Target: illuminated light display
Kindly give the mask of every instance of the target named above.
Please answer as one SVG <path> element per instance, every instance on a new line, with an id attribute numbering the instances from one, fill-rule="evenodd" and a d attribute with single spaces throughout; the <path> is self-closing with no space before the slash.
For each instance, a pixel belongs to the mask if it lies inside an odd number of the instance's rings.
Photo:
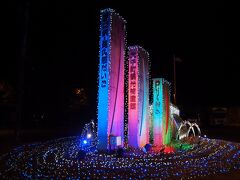
<path id="1" fill-rule="evenodd" d="M 164 153 L 170 154 L 168 153 L 174 153 L 175 151 L 176 150 L 172 147 L 171 146 L 164 148 Z"/>
<path id="2" fill-rule="evenodd" d="M 149 141 L 152 145 L 153 143 L 153 106 L 151 105 L 149 105 Z"/>
<path id="3" fill-rule="evenodd" d="M 183 121 L 182 123 L 181 121 L 180 127 L 178 129 L 177 135 L 177 139 L 181 139 L 180 140 L 182 139 L 190 136 L 190 134 L 191 132 L 193 136 L 199 136 L 201 135 L 201 131 L 199 127 L 196 123 L 192 123 L 188 121 Z"/>
<path id="4" fill-rule="evenodd" d="M 149 83 L 149 55 L 146 50 L 139 46 L 130 46 L 128 56 L 129 56 L 128 87 L 128 141 L 128 145 L 136 148 L 145 146 L 149 141 Z"/>
<path id="5" fill-rule="evenodd" d="M 170 103 L 170 114 L 171 118 L 174 118 L 174 114 L 180 116 L 180 111 L 174 104 Z"/>
<path id="6" fill-rule="evenodd" d="M 160 146 L 169 144 L 171 142 L 172 134 L 172 119 L 170 115 L 170 83 L 162 78 L 154 78 L 153 81 L 153 105 L 152 116 L 153 118 L 152 123 L 153 144 L 156 146 Z"/>
<path id="7" fill-rule="evenodd" d="M 124 70 L 125 36 L 125 20 L 120 16 L 112 9 L 105 9 L 101 11 L 100 24 L 100 50 L 99 54 L 100 58 L 99 67 L 99 72 L 98 99 L 98 141 L 99 139 L 98 148 L 100 150 L 107 150 L 109 147 L 109 136 L 121 136 L 123 142 L 124 132 Z"/>
<path id="8" fill-rule="evenodd" d="M 111 155 L 103 153 L 87 153 L 83 160 L 78 144 L 79 142 L 79 137 L 70 137 L 53 140 L 42 143 L 37 143 L 18 147 L 7 153 L 0 156 L 0 175 L 1 179 L 100 179 L 129 179 L 133 177 L 139 179 L 184 179 L 204 177 L 213 178 L 226 174 L 240 170 L 240 144 L 225 141 L 203 138 L 201 138 L 199 144 L 194 144 L 194 148 L 191 148 L 185 151 L 181 150 L 175 150 L 171 148 L 166 148 L 166 153 L 160 153 L 144 152 L 139 149 L 135 149 L 129 152 L 125 152 L 124 157 L 117 157 L 113 154 Z"/>
<path id="9" fill-rule="evenodd" d="M 180 111 L 174 104 L 170 103 L 170 115 L 171 121 L 170 126 L 171 124 L 172 139 L 176 139 L 177 137 L 177 132 L 180 126 L 180 122 L 182 122 L 182 119 L 180 117 Z"/>
<path id="10" fill-rule="evenodd" d="M 91 134 L 87 134 L 87 138 L 91 138 Z"/>
<path id="11" fill-rule="evenodd" d="M 72 137 L 62 138 L 45 142 L 19 146 L 7 153 L 0 156 L 0 177 L 3 179 L 100 179 L 132 179 L 133 177 L 137 179 L 187 179 L 207 177 L 208 178 L 217 178 L 221 175 L 227 175 L 233 172 L 239 174 L 240 166 L 240 143 L 235 143 L 214 139 L 202 138 L 200 129 L 197 124 L 182 120 L 179 116 L 179 109 L 170 103 L 170 83 L 161 78 L 153 79 L 153 104 L 149 106 L 149 69 L 148 54 L 143 48 L 136 46 L 129 48 L 129 67 L 128 96 L 128 118 L 127 122 L 129 133 L 128 141 L 129 145 L 137 148 L 119 148 L 114 155 L 114 152 L 111 154 L 96 150 L 98 144 L 98 150 L 107 150 L 112 145 L 118 146 L 122 145 L 124 128 L 123 117 L 124 110 L 123 103 L 124 50 L 125 22 L 117 13 L 110 9 L 101 11 L 100 57 L 99 70 L 98 123 L 98 136 L 96 133 L 96 127 L 93 120 L 85 125 L 80 137 Z M 175 134 L 180 140 L 172 140 L 174 126 L 179 131 Z M 155 147 L 148 143 L 149 139 L 154 142 Z M 77 89 L 76 94 L 81 93 Z"/>
<path id="12" fill-rule="evenodd" d="M 168 81 L 164 80 L 163 81 L 163 95 L 164 93 L 163 99 L 164 103 L 163 104 L 164 114 L 162 122 L 163 122 L 163 144 L 165 145 L 170 144 L 172 136 L 172 120 L 170 116 L 170 83 Z"/>
<path id="13" fill-rule="evenodd" d="M 91 151 L 96 150 L 97 143 L 98 143 L 96 131 L 96 127 L 94 122 L 92 119 L 90 122 L 85 124 L 83 129 L 81 133 L 79 146 L 82 150 L 87 151 Z"/>
<path id="14" fill-rule="evenodd" d="M 163 144 L 163 106 L 163 79 L 159 78 L 154 78 L 153 81 L 153 108 L 152 112 L 153 116 L 153 129 L 152 127 L 153 133 L 153 144 L 156 146 L 162 146 Z"/>

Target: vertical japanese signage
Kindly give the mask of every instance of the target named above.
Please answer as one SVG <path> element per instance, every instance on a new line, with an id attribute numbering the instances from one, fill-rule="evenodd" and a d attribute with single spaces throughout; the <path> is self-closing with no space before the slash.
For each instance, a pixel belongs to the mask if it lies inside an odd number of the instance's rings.
<path id="1" fill-rule="evenodd" d="M 129 95 L 130 99 L 129 98 L 130 105 L 130 109 L 132 110 L 136 110 L 137 106 L 137 79 L 138 81 L 137 74 L 137 49 L 131 49 L 130 53 L 129 62 L 129 91 L 130 91 Z"/>
<path id="2" fill-rule="evenodd" d="M 100 39 L 99 66 L 99 77 L 98 82 L 99 80 L 98 91 L 98 141 L 99 139 L 98 149 L 103 150 L 107 149 L 108 143 L 108 137 L 107 133 L 108 127 L 108 104 L 109 98 L 108 100 L 109 79 L 109 72 L 110 50 L 110 28 L 111 12 L 104 10 L 102 12 L 101 10 L 100 27 Z"/>
<path id="3" fill-rule="evenodd" d="M 128 81 L 128 142 L 129 146 L 135 147 L 138 148 L 139 144 L 139 129 L 138 110 L 138 48 L 134 47 L 129 47 L 129 62 Z"/>
<path id="4" fill-rule="evenodd" d="M 137 148 L 142 147 L 148 143 L 149 143 L 149 109 L 148 111 L 149 105 L 149 71 L 148 58 L 148 54 L 142 47 L 138 46 L 130 46 L 129 49 L 129 59 L 128 88 L 129 86 L 128 93 L 128 128 L 129 136 L 128 140 L 129 146 L 135 147 Z"/>
<path id="5" fill-rule="evenodd" d="M 159 146 L 161 146 L 163 143 L 163 132 L 162 128 L 163 110 L 163 79 L 159 78 L 155 78 L 154 80 L 153 78 L 153 137 L 154 145 Z"/>
<path id="6" fill-rule="evenodd" d="M 107 87 L 108 79 L 108 67 L 110 48 L 110 41 L 109 43 L 110 37 L 110 17 L 109 12 L 104 12 L 106 13 L 103 13 L 101 18 L 101 22 L 100 35 L 101 33 L 100 40 L 100 86 L 101 88 L 105 88 Z"/>
<path id="7" fill-rule="evenodd" d="M 171 141 L 171 135 L 172 131 L 171 129 L 170 108 L 170 83 L 167 81 L 161 78 L 155 78 L 157 79 L 153 79 L 153 137 L 154 145 L 159 146 L 169 144 Z"/>

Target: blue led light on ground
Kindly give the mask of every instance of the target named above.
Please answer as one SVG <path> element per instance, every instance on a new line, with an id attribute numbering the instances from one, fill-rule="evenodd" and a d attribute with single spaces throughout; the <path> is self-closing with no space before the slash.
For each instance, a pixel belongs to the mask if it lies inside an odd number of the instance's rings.
<path id="1" fill-rule="evenodd" d="M 0 156 L 0 176 L 4 179 L 32 179 L 36 178 L 43 179 L 49 178 L 64 179 L 71 179 L 88 178 L 92 179 L 101 177 L 110 178 L 126 179 L 133 178 L 145 178 L 170 179 L 175 178 L 188 179 L 192 178 L 226 174 L 233 172 L 240 169 L 240 144 L 218 140 L 202 138 L 199 144 L 192 149 L 185 151 L 181 150 L 171 154 L 156 153 L 150 152 L 146 153 L 139 149 L 133 149 L 125 152 L 124 157 L 116 157 L 116 154 L 97 153 L 95 149 L 90 149 L 84 159 L 78 158 L 81 157 L 79 143 L 79 137 L 68 137 L 37 144 L 21 146 L 4 155 Z"/>

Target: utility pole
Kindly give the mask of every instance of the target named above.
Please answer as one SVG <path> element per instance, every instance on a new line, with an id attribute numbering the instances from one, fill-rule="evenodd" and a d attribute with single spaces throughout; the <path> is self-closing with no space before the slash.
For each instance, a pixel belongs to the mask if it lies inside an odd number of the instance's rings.
<path id="1" fill-rule="evenodd" d="M 176 98 L 176 62 L 181 62 L 183 61 L 179 58 L 178 57 L 176 58 L 174 54 L 173 56 L 173 69 L 174 73 L 173 71 L 174 75 L 174 94 L 173 92 L 174 100 L 174 105 L 177 105 Z"/>
<path id="2" fill-rule="evenodd" d="M 173 92 L 174 100 L 174 105 L 176 105 L 176 63 L 175 65 L 176 61 L 175 55 L 173 55 L 173 64 L 174 78 L 174 94 Z"/>

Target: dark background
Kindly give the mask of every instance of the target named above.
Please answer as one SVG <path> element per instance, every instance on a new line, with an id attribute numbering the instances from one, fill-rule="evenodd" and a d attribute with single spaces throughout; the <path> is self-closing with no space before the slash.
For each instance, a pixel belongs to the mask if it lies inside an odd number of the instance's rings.
<path id="1" fill-rule="evenodd" d="M 173 83 L 173 54 L 182 59 L 182 63 L 177 63 L 177 103 L 180 108 L 183 117 L 196 117 L 198 112 L 203 119 L 207 123 L 206 109 L 210 106 L 220 105 L 227 106 L 239 106 L 240 96 L 239 79 L 240 75 L 239 66 L 239 45 L 238 10 L 234 4 L 227 4 L 223 0 L 209 1 L 131 1 L 131 5 L 128 1 L 111 1 L 100 0 L 87 2 L 79 1 L 75 3 L 67 1 L 62 2 L 36 1 L 25 3 L 27 1 L 7 1 L 6 5 L 1 6 L 3 14 L 1 24 L 2 31 L 1 36 L 1 50 L 0 81 L 7 83 L 11 90 L 12 94 L 9 99 L 1 102 L 1 127 L 15 127 L 18 121 L 18 103 L 20 99 L 23 114 L 20 123 L 22 128 L 37 126 L 42 127 L 75 127 L 80 127 L 91 119 L 96 119 L 97 101 L 97 87 L 99 39 L 99 19 L 100 9 L 107 8 L 114 8 L 127 22 L 127 45 L 133 45 L 137 44 L 144 47 L 150 54 L 152 77 L 163 77 Z M 74 88 L 84 88 L 86 103 L 78 104 L 81 97 L 74 95 Z M 23 93 L 22 100 L 18 94 L 22 89 Z"/>

